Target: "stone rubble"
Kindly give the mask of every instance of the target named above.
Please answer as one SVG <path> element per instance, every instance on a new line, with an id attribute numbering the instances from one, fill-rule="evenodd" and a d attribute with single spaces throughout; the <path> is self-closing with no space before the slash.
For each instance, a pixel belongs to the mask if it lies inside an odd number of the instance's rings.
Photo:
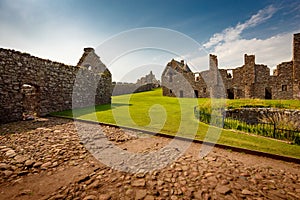
<path id="1" fill-rule="evenodd" d="M 12 188 L 33 176 L 40 174 L 50 177 L 73 166 L 81 165 L 92 168 L 92 172 L 82 176 L 71 183 L 58 188 L 44 196 L 43 199 L 81 199 L 88 200 L 101 199 L 105 200 L 112 199 L 142 199 L 146 200 L 175 199 L 300 199 L 300 184 L 299 165 L 294 163 L 295 171 L 275 168 L 249 165 L 230 157 L 223 156 L 213 153 L 202 159 L 187 153 L 165 167 L 161 169 L 155 169 L 151 171 L 143 171 L 136 173 L 122 172 L 96 161 L 83 145 L 86 141 L 80 140 L 72 121 L 63 119 L 47 118 L 47 120 L 5 124 L 0 126 L 0 199 L 5 194 L 1 192 L 7 188 Z M 133 140 L 139 140 L 139 136 L 132 131 L 122 130 L 107 126 L 101 126 L 104 134 L 112 143 L 107 146 L 120 144 Z M 29 186 L 17 192 L 8 199 L 21 199 L 35 194 Z M 148 153 L 156 148 L 148 149 Z M 133 164 L 139 164 L 132 159 Z M 162 163 L 165 158 L 161 156 Z M 147 153 L 144 149 L 143 153 Z"/>

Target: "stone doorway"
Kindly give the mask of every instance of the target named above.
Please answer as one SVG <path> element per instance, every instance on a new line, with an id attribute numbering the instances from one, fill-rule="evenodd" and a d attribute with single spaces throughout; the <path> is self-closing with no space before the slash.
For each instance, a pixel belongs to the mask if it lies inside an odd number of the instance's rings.
<path id="1" fill-rule="evenodd" d="M 23 84 L 21 88 L 21 92 L 23 96 L 22 104 L 23 106 L 23 120 L 33 120 L 38 114 L 38 87 L 28 84 Z"/>
<path id="2" fill-rule="evenodd" d="M 234 92 L 233 88 L 229 88 L 231 89 L 227 89 L 227 98 L 230 99 L 234 99 Z"/>
<path id="3" fill-rule="evenodd" d="M 194 96 L 195 98 L 199 98 L 199 94 L 198 90 L 194 90 Z"/>
<path id="4" fill-rule="evenodd" d="M 265 99 L 272 99 L 272 92 L 271 88 L 265 88 Z"/>
<path id="5" fill-rule="evenodd" d="M 183 96 L 183 92 L 184 91 L 180 90 L 180 98 L 184 97 Z"/>

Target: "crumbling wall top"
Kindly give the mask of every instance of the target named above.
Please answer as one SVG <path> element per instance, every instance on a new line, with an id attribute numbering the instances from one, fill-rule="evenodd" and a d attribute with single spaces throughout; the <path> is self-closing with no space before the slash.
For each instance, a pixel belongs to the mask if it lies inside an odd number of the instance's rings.
<path id="1" fill-rule="evenodd" d="M 293 43 L 293 61 L 296 62 L 300 62 L 300 33 L 296 33 L 298 34 L 294 34 Z"/>
<path id="2" fill-rule="evenodd" d="M 255 63 L 255 55 L 250 55 L 244 54 L 244 64 L 247 65 L 254 65 Z"/>
<path id="3" fill-rule="evenodd" d="M 95 51 L 94 48 L 90 47 L 86 47 L 88 48 L 84 48 L 84 52 L 90 53 L 88 52 L 94 52 Z"/>
<path id="4" fill-rule="evenodd" d="M 218 60 L 216 55 L 210 54 L 209 55 L 209 64 L 210 70 L 215 69 L 219 68 L 218 67 Z"/>

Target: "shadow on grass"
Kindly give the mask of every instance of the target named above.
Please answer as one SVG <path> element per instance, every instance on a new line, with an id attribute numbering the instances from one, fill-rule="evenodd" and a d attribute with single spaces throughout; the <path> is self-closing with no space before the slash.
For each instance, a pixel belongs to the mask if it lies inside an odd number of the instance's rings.
<path id="1" fill-rule="evenodd" d="M 73 118 L 77 118 L 81 116 L 95 112 L 99 112 L 103 111 L 112 110 L 118 107 L 127 106 L 132 106 L 132 104 L 114 103 L 110 104 L 108 104 L 91 106 L 82 108 L 68 110 L 57 112 L 52 113 L 49 115 L 57 116 L 61 116 Z"/>

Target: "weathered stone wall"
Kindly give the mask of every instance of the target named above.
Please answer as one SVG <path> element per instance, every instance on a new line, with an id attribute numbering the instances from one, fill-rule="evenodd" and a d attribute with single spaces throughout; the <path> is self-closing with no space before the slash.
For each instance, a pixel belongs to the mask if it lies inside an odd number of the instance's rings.
<path id="1" fill-rule="evenodd" d="M 168 63 L 165 69 L 162 74 L 161 81 L 164 96 L 181 97 L 187 97 L 191 98 L 195 97 L 195 91 L 194 89 L 196 85 L 203 86 L 203 82 L 204 82 L 201 76 L 199 80 L 195 81 L 195 77 L 194 75 L 189 68 L 184 62 L 185 61 L 178 62 L 173 59 L 172 61 Z M 202 89 L 197 92 L 202 93 L 203 91 Z"/>
<path id="2" fill-rule="evenodd" d="M 72 99 L 73 89 L 76 77 L 79 74 L 83 75 L 85 79 L 78 80 L 76 88 L 76 94 L 74 94 L 74 99 L 76 99 L 76 103 L 73 102 L 76 107 L 80 107 L 89 106 L 97 104 L 105 104 L 111 102 L 111 74 L 105 67 L 104 71 L 97 73 L 83 66 L 72 66 L 35 57 L 28 54 L 12 50 L 0 49 L 0 123 L 4 123 L 13 121 L 22 120 L 27 104 L 24 108 L 24 105 L 29 103 L 22 87 L 28 85 L 35 90 L 34 105 L 34 111 L 39 116 L 43 116 L 49 113 L 59 111 L 70 109 L 72 108 Z M 96 96 L 90 95 L 89 89 L 96 90 Z"/>
<path id="3" fill-rule="evenodd" d="M 293 47 L 293 79 L 294 83 L 293 88 L 293 95 L 294 99 L 300 99 L 300 33 L 296 33 L 298 34 L 294 34 Z"/>
<path id="4" fill-rule="evenodd" d="M 141 85 L 142 84 L 133 83 L 130 83 L 126 84 L 114 84 L 112 88 L 112 95 L 115 96 L 127 94 L 137 93 L 139 92 L 150 91 L 155 88 L 157 88 L 157 85 L 152 83 Z"/>
<path id="5" fill-rule="evenodd" d="M 135 82 L 137 83 L 119 83 L 121 82 L 115 83 L 114 81 L 112 89 L 112 95 L 115 96 L 127 94 L 130 94 L 140 92 L 149 91 L 155 88 L 161 87 L 160 86 L 160 81 L 159 81 L 156 79 L 154 74 L 153 74 L 151 70 L 149 74 L 142 77 Z"/>
<path id="6" fill-rule="evenodd" d="M 270 84 L 272 88 L 272 94 L 274 99 L 293 99 L 293 62 L 283 62 L 277 66 L 276 72 L 273 76 L 270 82 Z M 286 85 L 286 89 L 284 88 Z"/>
<path id="7" fill-rule="evenodd" d="M 300 111 L 298 110 L 285 109 L 265 108 L 242 108 L 238 109 L 230 109 L 225 111 L 225 116 L 249 123 L 250 124 L 254 124 L 259 122 L 267 116 L 271 116 L 275 114 L 278 115 L 284 116 L 288 118 L 292 121 L 300 121 Z"/>
<path id="8" fill-rule="evenodd" d="M 156 79 L 155 75 L 154 75 L 151 70 L 150 73 L 139 79 L 138 79 L 136 83 L 140 85 L 153 84 L 157 85 L 157 88 L 160 84 L 160 81 Z"/>

